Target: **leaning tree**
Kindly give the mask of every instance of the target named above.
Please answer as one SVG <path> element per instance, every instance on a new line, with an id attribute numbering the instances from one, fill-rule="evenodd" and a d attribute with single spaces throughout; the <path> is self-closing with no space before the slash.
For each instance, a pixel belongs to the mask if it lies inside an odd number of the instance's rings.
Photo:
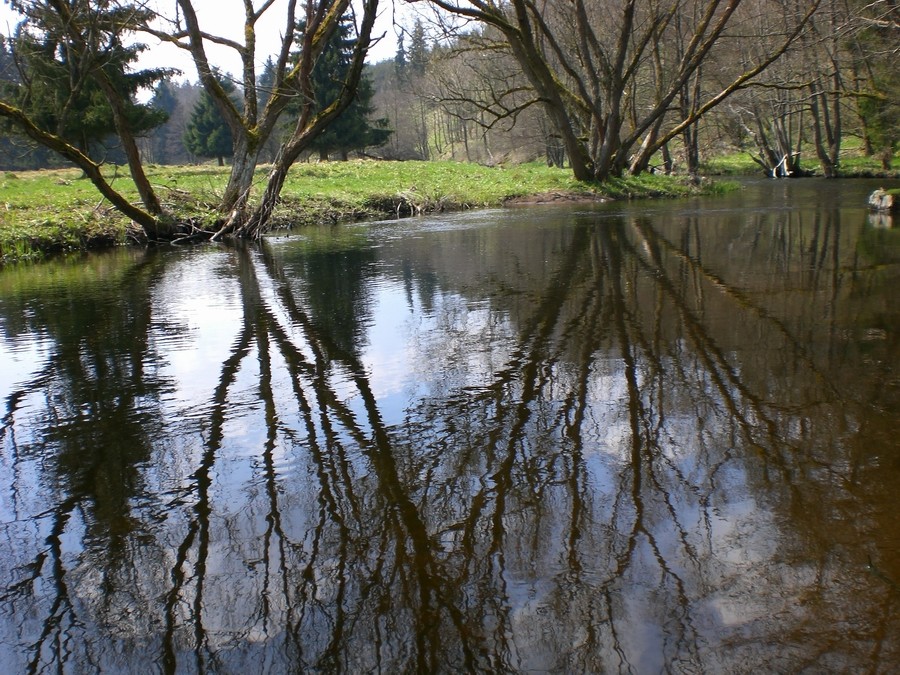
<path id="1" fill-rule="evenodd" d="M 101 165 L 57 132 L 40 126 L 16 98 L 0 96 L 0 114 L 25 134 L 79 166 L 114 207 L 132 219 L 152 239 L 241 237 L 256 238 L 265 232 L 288 171 L 302 152 L 353 100 L 370 44 L 378 0 L 364 0 L 352 7 L 351 0 L 309 0 L 298 7 L 298 0 L 243 2 L 244 24 L 242 41 L 207 33 L 201 26 L 191 0 L 177 0 L 166 13 L 150 12 L 147 5 L 120 0 L 7 0 L 24 17 L 22 26 L 43 36 L 59 35 L 60 46 L 53 55 L 67 54 L 84 84 L 99 87 L 112 112 L 115 130 L 123 146 L 143 206 L 131 203 L 104 178 Z M 203 85 L 231 131 L 234 152 L 231 173 L 219 207 L 223 215 L 217 228 L 208 232 L 175 221 L 164 211 L 144 172 L 134 130 L 127 114 L 133 93 L 122 90 L 116 82 L 128 75 L 128 64 L 121 59 L 111 62 L 108 58 L 110 45 L 127 43 L 138 31 L 155 36 L 189 52 Z M 343 19 L 349 13 L 360 20 L 350 65 L 332 101 L 316 103 L 312 83 L 312 67 Z M 283 31 L 270 82 L 271 90 L 261 97 L 257 84 L 257 25 L 266 13 L 283 10 Z M 253 181 L 260 154 L 286 108 L 298 95 L 303 99 L 293 129 L 281 144 L 259 201 L 252 202 Z M 238 52 L 243 68 L 238 81 L 244 98 L 236 103 L 217 77 L 215 66 L 206 52 L 210 44 L 224 45 Z M 307 29 L 298 39 L 298 9 L 302 11 Z"/>
<path id="2" fill-rule="evenodd" d="M 125 47 L 126 38 L 152 15 L 147 10 L 133 3 L 104 0 L 11 0 L 10 5 L 24 17 L 17 29 L 17 42 L 23 50 L 17 79 L 5 81 L 0 102 L 0 115 L 22 133 L 77 165 L 112 204 L 153 236 L 171 236 L 173 230 L 144 171 L 136 138 L 149 124 L 147 118 L 153 114 L 135 103 L 134 96 L 137 89 L 161 79 L 167 72 L 135 71 L 130 68 L 142 46 Z M 107 116 L 125 154 L 132 178 L 140 196 L 142 207 L 132 203 L 114 188 L 102 174 L 101 161 L 91 157 L 85 141 L 85 115 L 100 110 Z"/>
<path id="3" fill-rule="evenodd" d="M 255 8 L 252 0 L 244 0 L 244 41 L 217 36 L 202 30 L 192 0 L 177 0 L 177 9 L 145 29 L 154 35 L 187 51 L 195 64 L 203 87 L 215 103 L 231 131 L 233 146 L 231 172 L 220 206 L 224 220 L 212 238 L 228 236 L 257 238 L 265 232 L 290 167 L 315 138 L 352 102 L 370 44 L 378 0 L 364 0 L 360 4 L 359 25 L 351 63 L 333 99 L 322 106 L 315 99 L 312 78 L 313 66 L 346 15 L 355 13 L 350 0 L 309 0 L 299 7 L 297 0 L 291 0 L 276 6 L 274 0 L 267 0 Z M 284 11 L 280 48 L 268 71 L 270 91 L 259 93 L 257 34 L 257 25 L 266 13 L 282 7 Z M 251 202 L 254 175 L 267 141 L 277 128 L 277 124 L 288 105 L 300 99 L 300 111 L 292 130 L 281 144 L 258 202 Z M 210 44 L 225 46 L 236 52 L 242 64 L 242 72 L 237 79 L 243 94 L 242 102 L 236 103 L 221 84 L 207 50 Z M 297 26 L 301 23 L 307 27 L 302 36 L 298 35 Z"/>

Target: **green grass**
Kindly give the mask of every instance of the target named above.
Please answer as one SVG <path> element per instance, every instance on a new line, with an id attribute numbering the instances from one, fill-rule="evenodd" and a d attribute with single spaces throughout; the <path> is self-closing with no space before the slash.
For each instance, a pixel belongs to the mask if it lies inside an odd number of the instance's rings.
<path id="1" fill-rule="evenodd" d="M 75 170 L 51 170 L 19 173 L 6 172 L 0 176 L 0 263 L 18 260 L 38 259 L 48 254 L 110 245 L 124 241 L 127 220 L 105 202 L 90 182 L 80 177 L 80 172 Z"/>
<path id="2" fill-rule="evenodd" d="M 617 179 L 598 186 L 576 182 L 570 171 L 534 164 L 491 167 L 451 162 L 385 162 L 364 160 L 344 162 L 300 163 L 293 168 L 284 187 L 281 202 L 274 216 L 275 226 L 293 226 L 430 212 L 498 206 L 510 199 L 545 193 L 560 193 L 617 198 L 682 196 L 697 189 L 676 178 L 650 175 Z M 126 243 L 129 221 L 109 206 L 90 183 L 76 169 L 66 169 L 0 174 L 0 263 L 36 259 L 51 253 Z M 209 165 L 169 167 L 150 165 L 147 174 L 166 209 L 176 217 L 213 224 L 220 216 L 215 210 L 226 185 L 229 169 Z M 110 167 L 108 173 L 117 188 L 134 201 L 138 198 L 126 169 Z M 263 167 L 257 172 L 254 190 L 257 196 L 265 186 L 267 167 Z"/>
<path id="3" fill-rule="evenodd" d="M 877 158 L 865 156 L 862 152 L 849 152 L 843 154 L 840 161 L 840 169 L 841 175 L 848 176 L 883 176 L 885 173 L 880 162 Z M 900 152 L 894 154 L 892 161 L 893 170 L 889 174 L 893 177 L 900 177 Z"/>
<path id="4" fill-rule="evenodd" d="M 839 170 L 842 177 L 885 175 L 879 158 L 865 155 L 859 139 L 851 138 L 842 144 Z M 750 152 L 735 152 L 711 158 L 701 164 L 701 173 L 714 176 L 743 175 L 762 175 L 762 168 L 752 158 Z M 818 175 L 822 174 L 818 160 L 812 147 L 807 146 L 802 157 L 802 167 Z M 893 166 L 900 167 L 900 149 L 893 157 Z M 900 178 L 900 171 L 896 168 L 890 174 Z"/>
<path id="5" fill-rule="evenodd" d="M 716 157 L 702 163 L 701 172 L 708 175 L 750 175 L 760 173 L 761 169 L 759 165 L 753 161 L 749 152 L 735 152 L 729 154 Z"/>
<path id="6" fill-rule="evenodd" d="M 494 167 L 448 162 L 393 162 L 356 161 L 315 164 L 303 164 L 295 166 L 282 194 L 283 207 L 275 216 L 279 224 L 344 220 L 497 206 L 511 199 L 551 192 L 616 197 L 628 194 L 636 196 L 658 196 L 668 191 L 683 194 L 690 188 L 679 182 L 653 180 L 658 177 L 631 178 L 618 185 L 590 186 L 575 180 L 570 171 L 534 164 Z"/>

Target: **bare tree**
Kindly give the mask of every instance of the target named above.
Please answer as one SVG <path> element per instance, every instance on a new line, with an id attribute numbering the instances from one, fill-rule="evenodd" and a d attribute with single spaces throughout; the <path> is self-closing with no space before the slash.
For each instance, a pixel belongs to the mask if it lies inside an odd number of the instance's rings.
<path id="1" fill-rule="evenodd" d="M 448 127 L 457 133 L 453 140 L 463 143 L 466 160 L 493 163 L 513 158 L 519 161 L 530 160 L 545 155 L 551 163 L 561 163 L 561 158 L 554 157 L 550 149 L 554 132 L 547 128 L 545 111 L 539 106 L 541 102 L 517 67 L 515 61 L 494 29 L 486 27 L 455 38 L 447 48 L 437 50 L 432 60 L 433 67 L 429 73 L 434 95 L 444 116 L 448 118 Z"/>
<path id="2" fill-rule="evenodd" d="M 525 0 L 512 0 L 503 3 L 492 0 L 431 0 L 430 5 L 461 20 L 480 22 L 497 30 L 550 115 L 564 144 L 575 177 L 581 180 L 601 180 L 623 173 L 635 148 L 644 140 L 634 171 L 646 165 L 645 159 L 695 123 L 705 113 L 745 85 L 786 51 L 816 10 L 821 0 L 805 1 L 802 13 L 783 13 L 792 19 L 789 30 L 778 33 L 782 41 L 759 59 L 742 64 L 742 72 L 716 92 L 708 92 L 703 102 L 691 106 L 685 119 L 663 130 L 661 124 L 676 100 L 738 18 L 742 0 L 706 0 L 694 3 L 587 2 L 583 0 L 551 5 Z M 676 58 L 664 58 L 656 49 L 677 37 L 682 49 Z M 653 95 L 644 94 L 649 81 Z"/>
<path id="3" fill-rule="evenodd" d="M 257 9 L 251 0 L 244 0 L 244 42 L 206 33 L 201 27 L 191 0 L 176 0 L 181 14 L 170 20 L 169 30 L 146 28 L 159 38 L 175 44 L 190 53 L 205 89 L 215 102 L 231 130 L 234 146 L 234 160 L 221 205 L 226 220 L 213 238 L 232 234 L 254 238 L 264 232 L 290 166 L 310 143 L 352 100 L 370 42 L 378 0 L 365 0 L 351 68 L 340 94 L 332 103 L 318 112 L 312 89 L 311 74 L 315 61 L 347 12 L 351 10 L 351 0 L 319 0 L 307 2 L 303 8 L 305 29 L 302 36 L 298 36 L 297 0 L 288 0 L 285 10 L 281 43 L 273 68 L 274 81 L 261 109 L 257 81 L 257 23 L 274 6 L 274 0 L 266 0 Z M 252 210 L 248 206 L 254 175 L 264 146 L 289 103 L 297 98 L 301 100 L 298 120 L 291 134 L 279 150 L 260 204 Z M 207 44 L 225 45 L 238 53 L 242 64 L 240 82 L 243 93 L 242 106 L 236 105 L 218 81 L 207 53 Z"/>
<path id="4" fill-rule="evenodd" d="M 732 109 L 746 134 L 753 139 L 757 151 L 753 158 L 768 175 L 779 177 L 809 175 L 802 162 L 804 150 L 811 147 L 824 175 L 829 178 L 838 175 L 845 116 L 853 99 L 851 83 L 854 79 L 851 54 L 848 50 L 853 41 L 848 39 L 855 23 L 847 3 L 834 0 L 823 0 L 819 11 L 809 20 L 808 27 L 782 61 L 769 68 L 757 79 L 755 87 L 734 98 Z M 760 33 L 756 50 L 761 54 L 770 48 L 771 39 Z M 777 32 L 776 16 L 768 19 L 772 34 Z"/>
<path id="5" fill-rule="evenodd" d="M 813 21 L 814 48 L 806 50 L 806 54 L 820 54 L 819 58 L 803 60 L 813 66 L 809 83 L 809 93 L 811 118 L 815 151 L 825 176 L 830 178 L 837 176 L 841 143 L 845 85 L 843 61 L 844 51 L 841 47 L 842 31 L 841 26 L 847 24 L 849 18 L 844 11 L 844 3 L 829 0 L 823 18 L 824 27 Z"/>

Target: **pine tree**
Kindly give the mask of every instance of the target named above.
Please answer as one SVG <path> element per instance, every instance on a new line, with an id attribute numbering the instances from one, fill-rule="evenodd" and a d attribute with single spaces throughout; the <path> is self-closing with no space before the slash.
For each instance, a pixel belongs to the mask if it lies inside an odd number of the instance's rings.
<path id="1" fill-rule="evenodd" d="M 404 77 L 406 69 L 408 65 L 408 60 L 404 42 L 404 35 L 401 33 L 398 38 L 398 44 L 394 59 L 395 71 L 398 77 Z"/>
<path id="2" fill-rule="evenodd" d="M 409 70 L 413 76 L 420 76 L 424 75 L 429 59 L 429 50 L 424 26 L 421 21 L 417 19 L 410 36 L 410 44 L 407 56 Z"/>
<path id="3" fill-rule="evenodd" d="M 193 111 L 183 138 L 185 146 L 190 153 L 199 157 L 216 158 L 220 167 L 224 165 L 224 158 L 233 156 L 233 143 L 230 129 L 210 96 L 205 91 L 198 101 Z M 230 95 L 236 91 L 236 87 L 229 79 L 219 77 L 220 81 L 226 92 Z"/>
<path id="4" fill-rule="evenodd" d="M 19 80 L 11 44 L 4 35 L 0 35 L 0 84 L 9 82 L 10 84 Z"/>
<path id="5" fill-rule="evenodd" d="M 330 124 L 326 130 L 311 143 L 310 149 L 317 151 L 322 159 L 327 159 L 329 154 L 335 152 L 346 160 L 350 151 L 384 145 L 392 132 L 388 127 L 387 118 L 370 120 L 374 108 L 371 103 L 374 91 L 370 77 L 364 72 L 359 84 L 354 100 L 346 110 Z M 343 21 L 317 60 L 312 74 L 317 104 L 322 110 L 340 95 L 341 87 L 350 66 L 355 40 L 352 35 L 353 22 Z"/>
<path id="6" fill-rule="evenodd" d="M 120 34 L 127 23 L 125 18 L 141 12 L 137 9 L 127 5 L 107 10 L 95 9 L 94 19 L 98 35 L 103 35 L 103 43 L 95 46 L 97 53 L 88 58 L 72 46 L 69 36 L 54 22 L 52 14 L 36 4 L 30 8 L 27 25 L 30 30 L 20 28 L 11 44 L 23 76 L 13 97 L 40 128 L 60 136 L 90 156 L 106 155 L 110 144 L 115 141 L 113 112 L 107 97 L 98 82 L 97 74 L 100 70 L 111 82 L 125 103 L 124 110 L 130 132 L 137 137 L 163 123 L 168 118 L 164 111 L 137 101 L 137 92 L 149 88 L 172 73 L 172 69 L 154 69 L 134 70 L 133 66 L 146 48 L 143 44 L 124 44 Z"/>
<path id="7" fill-rule="evenodd" d="M 153 130 L 146 145 L 148 149 L 145 159 L 158 164 L 169 164 L 169 136 L 168 131 L 169 123 L 178 106 L 178 102 L 175 92 L 175 85 L 169 77 L 158 83 L 154 90 L 154 94 L 150 101 L 151 106 L 164 112 L 167 117 L 167 122 Z"/>
<path id="8" fill-rule="evenodd" d="M 271 56 L 269 56 L 263 65 L 262 71 L 257 78 L 258 105 L 259 109 L 263 109 L 271 97 L 275 85 L 277 65 Z"/>
<path id="9" fill-rule="evenodd" d="M 257 78 L 258 108 L 263 110 L 273 95 L 276 81 L 276 74 L 277 66 L 274 60 L 270 55 L 263 65 L 262 71 Z M 274 161 L 281 141 L 287 131 L 286 126 L 286 121 L 282 120 L 276 126 L 276 130 L 268 137 L 261 150 L 261 157 L 270 162 Z"/>
<path id="10" fill-rule="evenodd" d="M 16 170 L 40 168 L 48 166 L 47 159 L 47 152 L 43 149 L 36 146 L 20 135 L 14 133 L 10 125 L 0 119 L 0 170 Z M 0 34 L 0 95 L 15 97 L 15 92 L 21 83 L 19 79 L 12 48 L 12 43 Z"/>

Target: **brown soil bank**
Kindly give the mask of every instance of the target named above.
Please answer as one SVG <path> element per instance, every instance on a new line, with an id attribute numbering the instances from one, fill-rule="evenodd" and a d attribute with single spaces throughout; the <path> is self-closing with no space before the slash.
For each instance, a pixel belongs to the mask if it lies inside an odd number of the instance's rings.
<path id="1" fill-rule="evenodd" d="M 610 198 L 599 195 L 561 191 L 552 191 L 529 195 L 515 197 L 504 201 L 504 206 L 527 206 L 549 204 L 597 203 L 604 203 L 610 201 Z"/>

